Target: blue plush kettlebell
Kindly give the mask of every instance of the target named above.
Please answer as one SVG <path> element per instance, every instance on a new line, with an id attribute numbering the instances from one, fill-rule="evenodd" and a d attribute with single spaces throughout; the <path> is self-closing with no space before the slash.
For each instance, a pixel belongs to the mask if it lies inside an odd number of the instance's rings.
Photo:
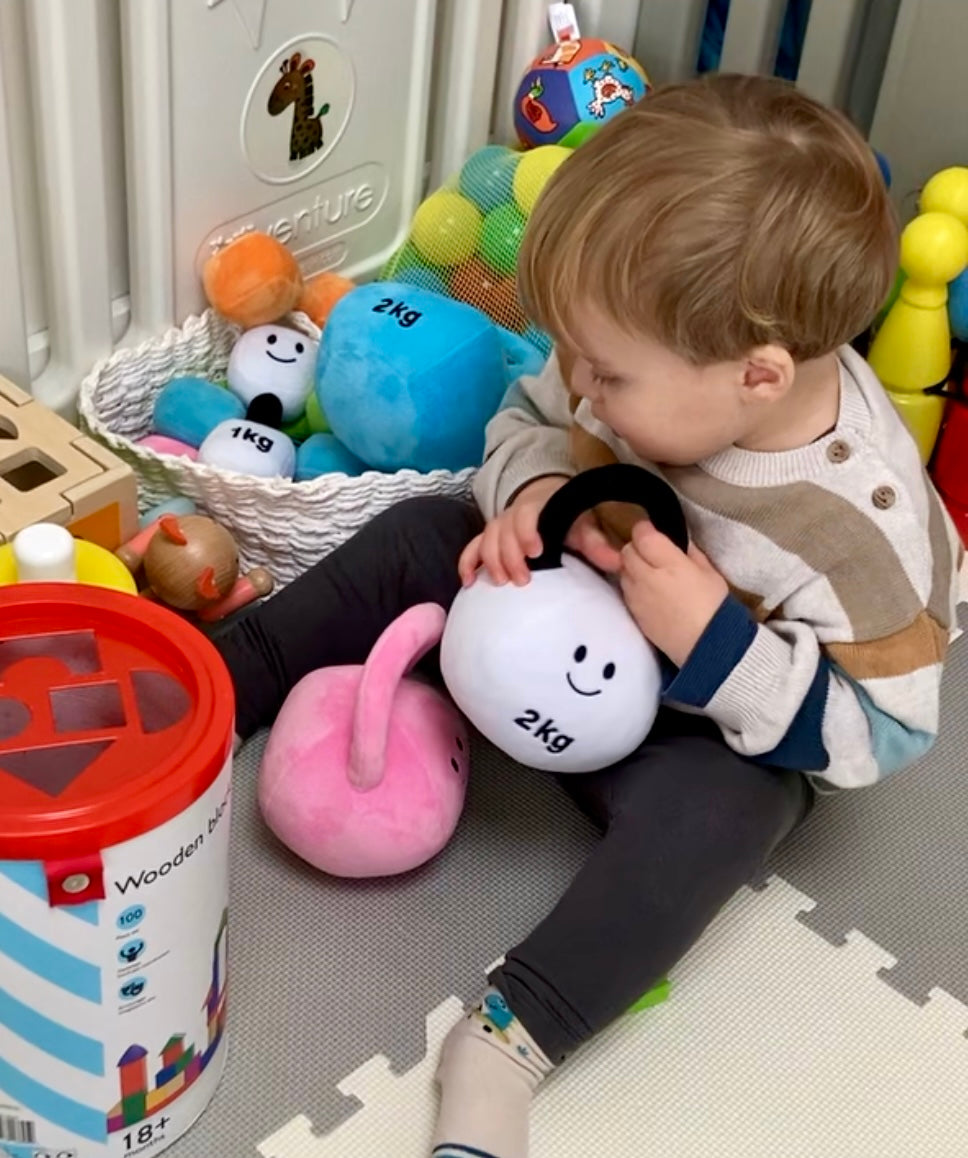
<path id="1" fill-rule="evenodd" d="M 408 468 L 423 472 L 444 469 L 452 471 L 479 465 L 483 459 L 485 429 L 511 383 L 523 374 L 539 373 L 544 358 L 528 341 L 499 327 L 475 308 L 409 284 L 378 281 L 358 288 L 339 300 L 322 335 L 315 393 L 335 435 L 355 456 L 372 467 L 387 472 Z"/>

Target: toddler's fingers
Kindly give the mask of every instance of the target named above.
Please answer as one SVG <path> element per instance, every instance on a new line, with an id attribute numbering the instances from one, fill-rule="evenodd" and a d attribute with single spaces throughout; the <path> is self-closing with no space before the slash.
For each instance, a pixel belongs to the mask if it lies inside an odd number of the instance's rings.
<path id="1" fill-rule="evenodd" d="M 541 555 L 543 548 L 541 538 L 537 530 L 537 510 L 527 503 L 513 510 L 513 519 L 516 536 L 523 552 L 530 558 L 536 558 Z"/>
<path id="2" fill-rule="evenodd" d="M 656 529 L 652 522 L 642 521 L 635 525 L 632 534 L 632 542 L 637 552 L 646 563 L 654 567 L 666 567 L 673 566 L 683 558 L 683 552 L 666 536 Z"/>
<path id="3" fill-rule="evenodd" d="M 713 565 L 703 551 L 694 544 L 690 542 L 687 554 L 689 558 L 699 566 L 706 570 L 715 570 Z"/>
<path id="4" fill-rule="evenodd" d="M 468 586 L 472 584 L 476 573 L 481 564 L 481 548 L 484 534 L 478 534 L 465 548 L 460 557 L 458 565 L 459 576 L 464 586 Z"/>
<path id="5" fill-rule="evenodd" d="M 482 536 L 481 549 L 481 560 L 485 568 L 494 582 L 499 585 L 505 585 L 508 581 L 508 575 L 502 562 L 501 533 L 500 521 L 496 520 L 487 526 Z"/>
<path id="6" fill-rule="evenodd" d="M 526 560 L 524 547 L 519 539 L 517 530 L 513 522 L 509 522 L 501 527 L 501 557 L 504 568 L 513 583 L 518 586 L 526 586 L 530 580 L 530 570 Z"/>
<path id="7" fill-rule="evenodd" d="M 594 566 L 607 573 L 615 573 L 620 571 L 622 562 L 621 552 L 610 543 L 607 537 L 591 516 L 576 526 L 576 549 Z"/>
<path id="8" fill-rule="evenodd" d="M 620 576 L 623 580 L 627 578 L 631 581 L 638 584 L 651 580 L 655 572 L 655 567 L 643 558 L 634 543 L 628 543 L 621 552 L 621 567 Z"/>

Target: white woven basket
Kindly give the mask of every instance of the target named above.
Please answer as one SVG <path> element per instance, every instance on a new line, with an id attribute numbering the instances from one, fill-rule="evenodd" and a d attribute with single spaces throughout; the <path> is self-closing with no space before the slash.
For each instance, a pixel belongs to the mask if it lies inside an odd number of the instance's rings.
<path id="1" fill-rule="evenodd" d="M 244 567 L 267 566 L 280 586 L 292 581 L 384 509 L 408 497 L 427 495 L 467 496 L 474 471 L 420 473 L 410 470 L 389 474 L 370 471 L 357 479 L 330 473 L 308 483 L 260 479 L 154 452 L 133 444 L 150 432 L 154 402 L 161 389 L 175 376 L 194 375 L 215 380 L 224 377 L 230 352 L 240 332 L 211 311 L 188 320 L 184 326 L 138 347 L 121 350 L 96 365 L 82 384 L 78 403 L 82 426 L 130 464 L 138 475 L 142 511 L 178 495 L 188 497 L 229 530 L 236 539 Z M 295 315 L 288 322 L 318 341 L 320 332 L 305 315 Z"/>

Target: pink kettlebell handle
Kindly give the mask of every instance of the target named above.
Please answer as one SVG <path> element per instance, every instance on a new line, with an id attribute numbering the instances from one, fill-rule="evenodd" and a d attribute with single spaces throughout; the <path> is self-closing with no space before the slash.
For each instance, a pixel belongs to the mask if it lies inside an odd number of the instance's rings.
<path id="1" fill-rule="evenodd" d="M 365 664 L 355 706 L 348 775 L 352 785 L 360 791 L 369 791 L 381 783 L 385 773 L 386 750 L 393 703 L 401 680 L 442 638 L 447 613 L 438 604 L 427 603 L 412 607 L 395 620 L 377 640 Z"/>

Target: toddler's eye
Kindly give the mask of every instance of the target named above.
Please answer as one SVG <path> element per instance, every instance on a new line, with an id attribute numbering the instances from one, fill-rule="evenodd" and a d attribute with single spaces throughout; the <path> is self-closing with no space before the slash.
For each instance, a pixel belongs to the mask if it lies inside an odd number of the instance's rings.
<path id="1" fill-rule="evenodd" d="M 617 376 L 593 372 L 592 377 L 596 384 L 605 388 L 612 387 L 619 385 L 621 381 Z"/>

